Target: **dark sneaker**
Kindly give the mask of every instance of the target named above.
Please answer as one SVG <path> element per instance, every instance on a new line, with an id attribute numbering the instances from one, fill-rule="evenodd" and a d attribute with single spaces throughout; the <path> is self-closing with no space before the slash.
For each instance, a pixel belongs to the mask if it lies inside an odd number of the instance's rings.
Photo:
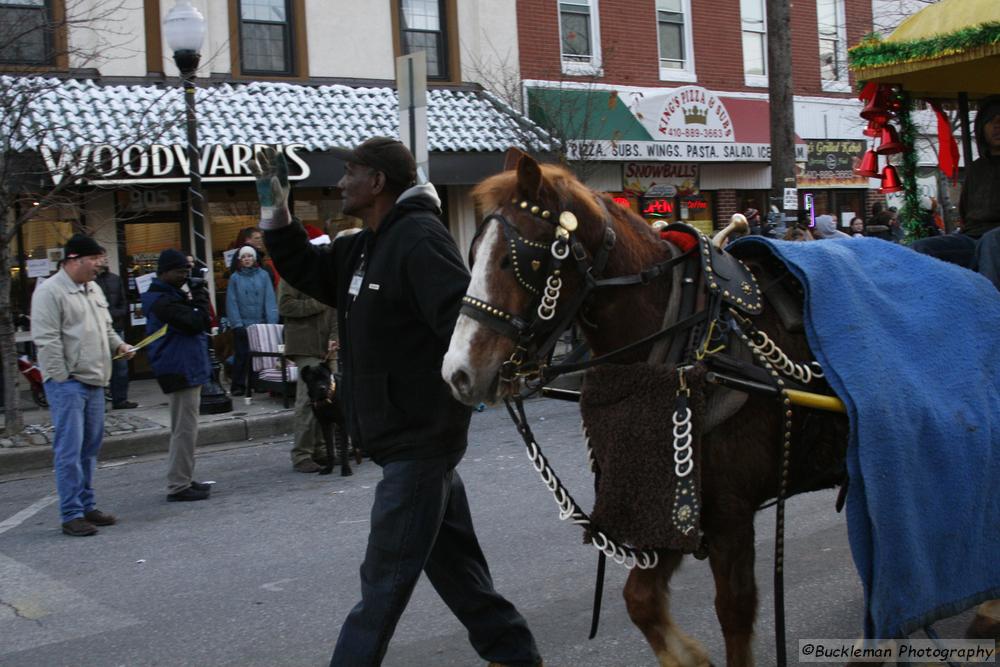
<path id="1" fill-rule="evenodd" d="M 310 459 L 306 459 L 293 465 L 293 471 L 301 473 L 316 473 L 322 470 L 320 466 Z"/>
<path id="2" fill-rule="evenodd" d="M 205 483 L 192 480 L 190 486 L 192 488 L 201 491 L 211 492 L 212 484 Z"/>
<path id="3" fill-rule="evenodd" d="M 98 533 L 98 528 L 93 524 L 81 517 L 78 517 L 62 524 L 62 532 L 67 535 L 80 537 L 85 536 L 90 536 Z"/>
<path id="4" fill-rule="evenodd" d="M 137 403 L 130 401 L 123 401 L 125 402 L 115 403 L 112 406 L 114 410 L 129 409 L 133 409 L 138 407 Z"/>
<path id="5" fill-rule="evenodd" d="M 196 501 L 208 499 L 210 494 L 209 491 L 201 489 L 197 489 L 191 486 L 179 492 L 168 494 L 167 497 L 167 501 L 175 502 L 180 501 Z"/>
<path id="6" fill-rule="evenodd" d="M 112 515 L 95 509 L 85 512 L 84 519 L 88 522 L 97 526 L 109 526 L 117 523 L 116 517 Z"/>

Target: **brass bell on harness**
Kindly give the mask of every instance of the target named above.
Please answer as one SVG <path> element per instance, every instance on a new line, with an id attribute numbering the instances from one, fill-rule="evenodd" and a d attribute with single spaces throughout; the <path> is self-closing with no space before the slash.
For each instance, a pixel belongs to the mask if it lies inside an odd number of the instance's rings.
<path id="1" fill-rule="evenodd" d="M 559 224 L 561 228 L 571 233 L 577 229 L 578 223 L 576 216 L 570 211 L 562 211 L 559 216 Z"/>

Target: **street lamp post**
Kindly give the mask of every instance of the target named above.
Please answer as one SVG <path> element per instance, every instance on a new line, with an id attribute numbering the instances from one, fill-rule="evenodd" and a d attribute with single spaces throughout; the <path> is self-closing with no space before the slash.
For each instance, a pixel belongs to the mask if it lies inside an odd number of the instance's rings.
<path id="1" fill-rule="evenodd" d="M 168 45 L 174 51 L 174 60 L 180 72 L 183 84 L 186 113 L 187 151 L 189 169 L 189 196 L 193 242 L 193 255 L 195 259 L 197 273 L 210 271 L 208 247 L 205 234 L 204 211 L 197 128 L 195 89 L 194 83 L 205 33 L 205 20 L 199 11 L 191 5 L 191 0 L 176 0 L 175 6 L 171 8 L 164 20 L 164 35 Z M 232 402 L 219 382 L 220 365 L 214 354 L 214 349 L 209 340 L 209 353 L 212 364 L 212 379 L 202 387 L 200 414 L 213 414 L 232 411 Z"/>

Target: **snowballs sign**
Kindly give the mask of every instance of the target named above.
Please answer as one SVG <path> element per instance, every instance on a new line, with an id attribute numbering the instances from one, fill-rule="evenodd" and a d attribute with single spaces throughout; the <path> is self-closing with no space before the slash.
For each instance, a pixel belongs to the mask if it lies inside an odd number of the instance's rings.
<path id="1" fill-rule="evenodd" d="M 91 185 L 102 186 L 178 183 L 187 183 L 190 178 L 190 167 L 186 146 L 178 145 L 131 145 L 121 148 L 107 144 L 83 146 L 77 153 L 66 149 L 55 154 L 49 146 L 41 145 L 40 152 L 54 184 L 58 185 L 66 178 L 82 180 Z M 257 148 L 266 144 L 243 145 L 235 144 L 230 146 L 208 145 L 202 147 L 199 164 L 203 182 L 220 182 L 253 181 L 254 177 L 249 169 L 249 162 Z M 309 165 L 299 153 L 305 148 L 300 144 L 278 145 L 274 147 L 286 156 L 290 169 L 289 180 L 296 181 L 308 178 L 311 172 Z"/>

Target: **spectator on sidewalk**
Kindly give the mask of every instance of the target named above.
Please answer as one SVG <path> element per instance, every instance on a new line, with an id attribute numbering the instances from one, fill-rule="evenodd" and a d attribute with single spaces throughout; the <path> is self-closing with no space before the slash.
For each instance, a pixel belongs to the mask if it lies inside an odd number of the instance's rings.
<path id="1" fill-rule="evenodd" d="M 861 217 L 855 216 L 850 223 L 850 235 L 853 237 L 865 237 L 865 225 L 864 221 Z"/>
<path id="2" fill-rule="evenodd" d="M 268 275 L 276 290 L 279 280 L 278 275 L 274 268 L 273 262 L 267 255 L 261 230 L 256 227 L 247 227 L 240 231 L 235 241 L 231 243 L 228 249 L 240 249 L 248 245 L 256 250 L 258 264 Z M 235 274 L 241 269 L 238 252 L 232 259 L 231 264 L 228 268 L 231 274 Z"/>
<path id="3" fill-rule="evenodd" d="M 257 263 L 257 254 L 253 246 L 242 246 L 238 254 L 239 270 L 231 276 L 227 287 L 226 298 L 226 313 L 234 336 L 235 356 L 233 367 L 231 393 L 237 395 L 245 393 L 246 389 L 245 383 L 249 373 L 249 343 L 246 327 L 252 324 L 267 323 L 277 323 L 278 317 L 274 288 L 267 274 Z"/>
<path id="4" fill-rule="evenodd" d="M 88 536 L 98 533 L 98 527 L 116 524 L 115 516 L 96 509 L 93 477 L 104 432 L 105 403 L 104 389 L 111 377 L 112 354 L 135 355 L 115 332 L 103 291 L 94 283 L 104 250 L 95 240 L 83 234 L 74 234 L 64 246 L 64 258 L 60 270 L 34 291 L 31 310 L 32 337 L 36 348 L 54 430 L 53 457 L 63 533 L 72 536 Z"/>
<path id="5" fill-rule="evenodd" d="M 167 480 L 167 501 L 197 501 L 209 498 L 211 486 L 193 479 L 201 387 L 211 379 L 207 334 L 211 327 L 210 302 L 207 283 L 203 278 L 192 278 L 187 256 L 178 250 L 166 249 L 159 254 L 156 277 L 142 297 L 143 310 L 147 317 L 146 328 L 148 336 L 167 326 L 166 334 L 148 346 L 148 357 L 159 386 L 169 397 L 171 426 Z"/>
<path id="6" fill-rule="evenodd" d="M 104 293 L 106 298 L 114 329 L 119 337 L 124 341 L 128 315 L 128 305 L 121 278 L 109 270 L 107 254 L 101 256 L 98 275 L 96 281 Z M 138 404 L 128 400 L 129 375 L 128 360 L 124 358 L 113 360 L 110 387 L 110 392 L 112 403 L 112 408 L 116 410 L 137 408 Z"/>
<path id="7" fill-rule="evenodd" d="M 294 471 L 302 473 L 315 473 L 328 463 L 325 445 L 320 427 L 313 413 L 307 389 L 300 370 L 306 366 L 335 363 L 335 348 L 337 340 L 337 322 L 335 309 L 308 296 L 283 280 L 278 289 L 278 311 L 284 321 L 284 355 L 298 366 L 299 372 L 296 389 L 294 439 L 290 454 Z M 311 240 L 316 240 L 323 233 L 310 225 L 307 229 Z M 329 242 L 329 236 L 322 236 Z"/>
<path id="8" fill-rule="evenodd" d="M 250 164 L 256 175 L 265 240 L 283 278 L 315 299 L 337 308 L 343 367 L 340 395 L 344 398 L 350 436 L 383 470 L 374 494 L 367 550 L 361 568 L 361 598 L 342 625 L 330 667 L 381 664 L 390 640 L 422 572 L 467 629 L 470 641 L 484 661 L 508 665 L 541 665 L 537 645 L 521 613 L 496 590 L 475 532 L 464 485 L 456 467 L 465 453 L 472 410 L 454 399 L 441 374 L 443 360 L 470 277 L 454 240 L 441 220 L 440 200 L 432 184 L 417 184 L 414 157 L 401 142 L 377 136 L 352 149 L 333 152 L 347 164 L 339 185 L 344 195 L 344 212 L 364 219 L 366 230 L 337 239 L 325 250 L 310 246 L 306 232 L 286 208 L 290 187 L 283 155 L 264 148 Z"/>

